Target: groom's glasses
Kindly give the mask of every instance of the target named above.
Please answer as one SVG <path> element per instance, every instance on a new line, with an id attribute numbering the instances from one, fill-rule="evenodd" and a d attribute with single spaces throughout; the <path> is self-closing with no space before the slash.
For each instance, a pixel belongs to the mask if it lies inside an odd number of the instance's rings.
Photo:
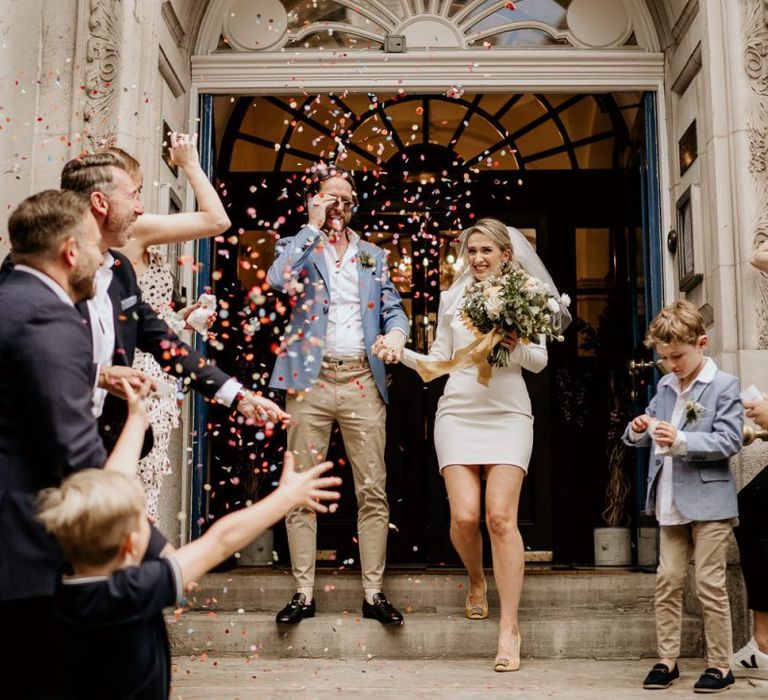
<path id="1" fill-rule="evenodd" d="M 355 205 L 355 200 L 343 197 L 337 197 L 337 202 L 339 206 L 346 210 L 351 210 Z"/>

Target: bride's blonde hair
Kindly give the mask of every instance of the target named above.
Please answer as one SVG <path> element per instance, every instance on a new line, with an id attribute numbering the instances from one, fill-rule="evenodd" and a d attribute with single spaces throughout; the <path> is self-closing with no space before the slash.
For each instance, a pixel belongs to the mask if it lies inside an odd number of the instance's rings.
<path id="1" fill-rule="evenodd" d="M 458 268 L 455 278 L 459 277 L 468 267 L 468 241 L 473 234 L 479 233 L 489 238 L 502 252 L 509 251 L 511 256 L 507 264 L 511 267 L 519 267 L 514 257 L 514 253 L 510 236 L 506 224 L 494 218 L 483 218 L 463 231 L 459 237 Z"/>

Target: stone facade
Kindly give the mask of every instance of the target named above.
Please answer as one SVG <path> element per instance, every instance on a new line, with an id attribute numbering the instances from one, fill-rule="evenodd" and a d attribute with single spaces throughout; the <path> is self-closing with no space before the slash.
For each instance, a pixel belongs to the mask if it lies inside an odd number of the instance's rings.
<path id="1" fill-rule="evenodd" d="M 150 212 L 167 208 L 167 188 L 173 189 L 184 206 L 191 205 L 185 182 L 173 175 L 161 158 L 164 121 L 173 129 L 195 131 L 197 117 L 190 57 L 215 48 L 201 45 L 206 33 L 217 39 L 225 17 L 211 17 L 211 7 L 225 13 L 227 2 L 200 0 L 30 0 L 0 5 L 0 254 L 7 251 L 5 224 L 9 210 L 29 193 L 56 185 L 60 168 L 69 158 L 103 140 L 114 141 L 138 156 L 145 170 L 145 205 Z M 661 166 L 663 237 L 675 225 L 676 203 L 687 189 L 692 192 L 696 266 L 704 281 L 688 293 L 688 299 L 711 310 L 712 351 L 720 366 L 740 376 L 743 383 L 767 388 L 764 370 L 768 345 L 768 276 L 755 272 L 748 263 L 752 249 L 768 236 L 768 4 L 763 0 L 624 0 L 635 24 L 635 31 L 648 45 L 631 49 L 664 53 L 664 89 L 660 95 L 659 150 Z M 176 514 L 185 509 L 190 417 L 188 409 L 174 449 L 174 476 L 167 478 L 161 523 L 174 540 L 184 536 Z M 745 450 L 735 467 L 742 486 L 768 461 L 768 447 L 760 443 Z M 682 175 L 679 168 L 678 141 L 695 118 L 697 125 L 698 157 Z M 663 263 L 664 294 L 666 301 L 678 297 L 677 260 L 669 253 Z M 744 636 L 742 612 L 737 636 Z M 616 30 L 616 41 L 624 41 L 621 28 Z"/>

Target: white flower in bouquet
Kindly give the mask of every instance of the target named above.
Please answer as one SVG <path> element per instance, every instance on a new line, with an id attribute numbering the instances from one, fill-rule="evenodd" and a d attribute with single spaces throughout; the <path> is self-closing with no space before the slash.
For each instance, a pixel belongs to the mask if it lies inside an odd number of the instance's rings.
<path id="1" fill-rule="evenodd" d="M 558 303 L 553 297 L 549 297 L 547 300 L 547 305 L 550 311 L 555 312 L 559 312 L 560 308 Z"/>
<path id="2" fill-rule="evenodd" d="M 503 290 L 499 285 L 487 290 L 486 299 L 487 297 L 486 306 L 489 317 L 494 320 L 498 320 L 505 308 L 505 301 L 503 293 Z"/>

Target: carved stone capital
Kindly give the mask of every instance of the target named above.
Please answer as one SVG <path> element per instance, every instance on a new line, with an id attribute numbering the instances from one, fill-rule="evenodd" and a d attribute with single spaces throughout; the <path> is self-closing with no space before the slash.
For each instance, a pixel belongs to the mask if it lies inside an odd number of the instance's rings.
<path id="1" fill-rule="evenodd" d="M 747 129 L 749 145 L 749 172 L 752 178 L 757 208 L 751 225 L 753 250 L 763 244 L 768 237 L 768 0 L 747 0 L 741 5 L 744 9 L 743 37 L 744 53 L 744 67 L 751 94 L 748 110 Z M 768 275 L 756 272 L 756 284 L 758 292 L 755 296 L 758 337 L 758 348 L 768 350 Z"/>
<path id="2" fill-rule="evenodd" d="M 115 130 L 120 63 L 121 11 L 121 0 L 88 0 L 88 13 L 84 79 L 86 99 L 83 109 L 83 133 L 95 147 L 110 139 Z"/>

